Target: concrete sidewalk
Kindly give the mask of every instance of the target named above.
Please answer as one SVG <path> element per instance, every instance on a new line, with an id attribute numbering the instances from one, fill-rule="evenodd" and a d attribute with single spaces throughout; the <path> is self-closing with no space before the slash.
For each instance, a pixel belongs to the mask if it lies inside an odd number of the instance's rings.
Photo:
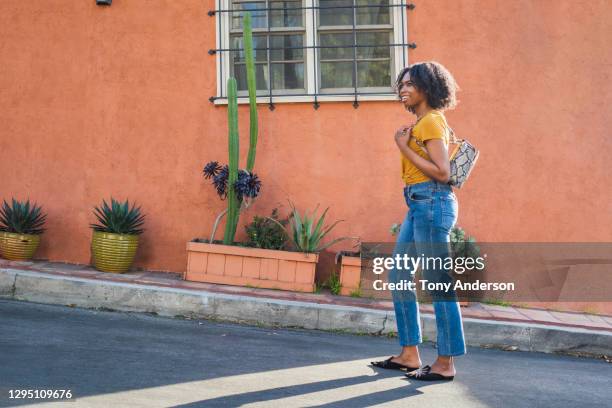
<path id="1" fill-rule="evenodd" d="M 180 274 L 152 272 L 133 272 L 119 275 L 99 272 L 88 266 L 43 261 L 19 262 L 0 260 L 0 298 L 91 308 L 100 308 L 124 311 L 152 313 L 167 316 L 198 318 L 269 326 L 292 327 L 357 333 L 391 335 L 395 333 L 396 326 L 392 303 L 387 301 L 319 294 L 309 294 L 182 281 Z M 585 314 L 489 305 L 476 303 L 462 309 L 467 345 L 527 351 L 605 356 L 612 356 L 612 317 Z M 423 334 L 427 339 L 435 340 L 435 319 L 430 305 L 421 305 Z"/>

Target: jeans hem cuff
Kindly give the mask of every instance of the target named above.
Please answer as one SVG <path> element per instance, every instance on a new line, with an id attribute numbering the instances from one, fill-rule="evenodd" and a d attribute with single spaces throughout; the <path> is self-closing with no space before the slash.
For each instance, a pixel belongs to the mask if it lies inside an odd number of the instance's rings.
<path id="1" fill-rule="evenodd" d="M 448 356 L 452 357 L 464 355 L 466 354 L 466 351 L 461 351 L 463 352 L 449 353 L 444 353 L 438 352 L 438 355 L 443 356 Z"/>
<path id="2" fill-rule="evenodd" d="M 422 340 L 418 340 L 415 342 L 410 342 L 406 343 L 404 342 L 400 342 L 400 346 L 404 347 L 411 346 L 416 346 L 422 343 Z"/>

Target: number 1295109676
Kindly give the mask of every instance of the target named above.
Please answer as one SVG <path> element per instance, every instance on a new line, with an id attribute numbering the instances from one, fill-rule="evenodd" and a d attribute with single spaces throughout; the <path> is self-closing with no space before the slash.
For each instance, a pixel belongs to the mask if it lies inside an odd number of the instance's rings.
<path id="1" fill-rule="evenodd" d="M 9 399 L 72 399 L 73 397 L 72 391 L 68 389 L 9 389 Z"/>

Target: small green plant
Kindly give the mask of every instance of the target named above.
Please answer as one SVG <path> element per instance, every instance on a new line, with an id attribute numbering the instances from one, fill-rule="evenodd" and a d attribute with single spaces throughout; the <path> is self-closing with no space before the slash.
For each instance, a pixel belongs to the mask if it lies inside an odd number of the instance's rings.
<path id="1" fill-rule="evenodd" d="M 362 297 L 362 295 L 361 286 L 350 293 L 350 296 L 353 297 Z"/>
<path id="2" fill-rule="evenodd" d="M 480 257 L 481 252 L 479 247 L 476 243 L 476 240 L 472 237 L 467 235 L 463 229 L 459 227 L 454 227 L 451 231 L 450 235 L 451 249 L 454 258 L 462 257 L 465 258 L 472 258 L 474 259 Z"/>
<path id="3" fill-rule="evenodd" d="M 507 307 L 512 306 L 512 303 L 510 302 L 499 299 L 487 298 L 481 300 L 482 303 L 487 304 Z"/>
<path id="4" fill-rule="evenodd" d="M 295 249 L 300 252 L 310 253 L 319 252 L 338 242 L 348 239 L 358 239 L 355 237 L 343 237 L 337 238 L 326 244 L 322 245 L 321 242 L 325 237 L 337 224 L 344 220 L 339 220 L 335 222 L 330 226 L 324 227 L 325 217 L 329 208 L 327 208 L 318 219 L 316 213 L 319 206 L 314 209 L 311 214 L 305 213 L 302 217 L 294 205 L 290 202 L 292 213 L 290 217 L 290 222 L 292 231 L 289 233 L 286 228 L 276 220 L 269 217 L 267 218 L 282 226 L 291 238 Z"/>
<path id="5" fill-rule="evenodd" d="M 340 279 L 338 275 L 335 271 L 333 271 L 328 278 L 325 283 L 325 286 L 329 288 L 332 294 L 337 295 L 340 293 L 341 288 L 341 284 Z"/>
<path id="6" fill-rule="evenodd" d="M 42 234 L 45 229 L 41 227 L 45 224 L 46 214 L 43 214 L 41 207 L 35 204 L 31 205 L 29 199 L 25 202 L 16 201 L 13 197 L 11 206 L 4 200 L 2 208 L 0 210 L 0 231 L 23 234 Z"/>
<path id="7" fill-rule="evenodd" d="M 141 228 L 144 223 L 145 216 L 141 213 L 141 207 L 136 207 L 133 203 L 130 209 L 128 199 L 123 203 L 118 202 L 111 197 L 111 204 L 110 208 L 104 199 L 102 206 L 94 208 L 94 213 L 100 224 L 90 224 L 91 228 L 97 231 L 104 232 L 122 234 L 132 234 L 137 235 L 145 231 Z"/>
<path id="8" fill-rule="evenodd" d="M 395 223 L 391 225 L 390 230 L 390 234 L 393 236 L 397 235 L 399 232 L 401 227 L 401 223 Z"/>
<path id="9" fill-rule="evenodd" d="M 278 209 L 274 207 L 270 217 L 263 217 L 255 216 L 252 222 L 245 227 L 246 233 L 248 238 L 247 245 L 251 247 L 266 249 L 283 250 L 289 238 L 284 228 L 282 228 L 288 224 L 288 219 L 279 220 Z M 270 218 L 280 223 L 280 225 L 270 220 Z"/>

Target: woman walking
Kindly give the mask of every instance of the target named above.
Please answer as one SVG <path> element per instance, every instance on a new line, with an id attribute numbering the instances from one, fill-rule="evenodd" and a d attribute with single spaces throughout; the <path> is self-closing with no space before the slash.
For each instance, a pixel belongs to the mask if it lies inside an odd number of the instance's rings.
<path id="1" fill-rule="evenodd" d="M 404 198 L 409 209 L 401 226 L 393 254 L 406 254 L 411 257 L 439 257 L 443 260 L 450 256 L 449 241 L 450 232 L 456 222 L 458 211 L 457 200 L 448 182 L 450 173 L 448 150 L 450 132 L 443 111 L 455 107 L 457 86 L 453 77 L 445 67 L 436 62 L 422 62 L 403 69 L 397 77 L 396 89 L 406 110 L 416 116 L 416 124 L 403 126 L 395 133 L 395 140 L 401 153 L 402 177 L 405 183 Z M 423 366 L 417 347 L 422 341 L 418 304 L 414 292 L 407 290 L 392 290 L 399 340 L 402 349 L 400 354 L 371 364 L 380 368 L 406 370 L 409 378 L 426 381 L 452 380 L 456 374 L 453 358 L 466 353 L 460 308 L 454 291 L 431 291 L 436 320 L 438 357 L 433 364 Z M 439 262 L 423 263 L 421 268 L 422 278 L 432 282 L 452 282 L 451 271 L 441 267 Z M 389 281 L 413 280 L 415 271 L 395 268 L 389 272 Z"/>

